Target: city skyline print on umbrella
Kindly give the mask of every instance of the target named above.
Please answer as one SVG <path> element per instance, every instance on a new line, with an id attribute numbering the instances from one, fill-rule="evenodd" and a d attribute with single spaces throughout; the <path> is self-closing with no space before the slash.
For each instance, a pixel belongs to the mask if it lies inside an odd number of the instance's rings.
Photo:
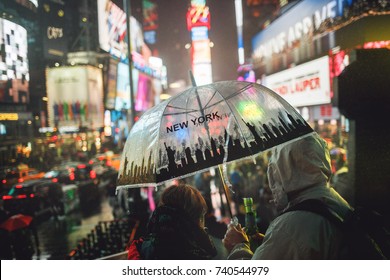
<path id="1" fill-rule="evenodd" d="M 290 104 L 273 91 L 259 84 L 246 82 L 232 81 L 224 81 L 201 86 L 194 86 L 146 111 L 135 124 L 129 134 L 124 147 L 118 177 L 118 185 L 117 189 L 152 186 L 157 186 L 176 178 L 182 178 L 237 160 L 253 157 L 278 145 L 301 137 L 314 131 Z"/>

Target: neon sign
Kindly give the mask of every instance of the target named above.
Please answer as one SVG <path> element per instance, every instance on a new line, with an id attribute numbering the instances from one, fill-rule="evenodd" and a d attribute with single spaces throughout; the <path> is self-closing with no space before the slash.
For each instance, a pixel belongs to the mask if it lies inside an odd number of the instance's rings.
<path id="1" fill-rule="evenodd" d="M 50 25 L 47 29 L 47 38 L 49 39 L 53 39 L 62 38 L 63 36 L 63 28 L 51 27 Z"/>
<path id="2" fill-rule="evenodd" d="M 19 117 L 17 113 L 0 113 L 0 121 L 16 121 L 20 118 Z"/>
<path id="3" fill-rule="evenodd" d="M 193 6 L 188 10 L 187 15 L 187 27 L 189 31 L 194 27 L 205 26 L 209 29 L 210 29 L 210 18 L 209 7 L 207 6 Z"/>

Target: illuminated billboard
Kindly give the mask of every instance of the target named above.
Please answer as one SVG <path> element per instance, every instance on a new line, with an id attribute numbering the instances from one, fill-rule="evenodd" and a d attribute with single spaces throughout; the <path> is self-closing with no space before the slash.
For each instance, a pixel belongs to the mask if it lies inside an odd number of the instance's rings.
<path id="1" fill-rule="evenodd" d="M 267 59 L 275 55 L 285 52 L 302 44 L 310 38 L 315 30 L 318 30 L 322 23 L 337 16 L 342 16 L 342 8 L 339 4 L 346 1 L 320 0 L 308 0 L 304 1 L 300 1 L 293 7 L 286 12 L 285 15 L 277 19 L 252 38 L 253 59 L 261 61 L 263 59 Z"/>
<path id="2" fill-rule="evenodd" d="M 192 2 L 192 5 L 187 12 L 187 27 L 189 31 L 193 28 L 195 27 L 199 27 L 203 26 L 208 28 L 209 30 L 210 28 L 210 16 L 209 7 L 204 5 L 194 5 Z"/>
<path id="3" fill-rule="evenodd" d="M 245 65 L 240 65 L 237 70 L 238 72 L 238 76 L 237 80 L 240 81 L 256 82 L 255 72 L 253 70 L 253 66 L 250 64 L 243 64 Z"/>
<path id="4" fill-rule="evenodd" d="M 315 105 L 326 104 L 330 103 L 331 99 L 330 81 L 329 60 L 329 56 L 324 56 L 324 57 L 299 65 L 293 68 L 289 69 L 267 76 L 264 80 L 264 85 L 271 89 L 280 95 L 293 106 L 297 107 Z"/>
<path id="5" fill-rule="evenodd" d="M 160 95 L 161 82 L 159 79 L 155 79 L 152 75 L 146 74 L 143 71 L 144 69 L 133 68 L 132 72 L 133 84 L 134 97 L 135 101 L 134 107 L 137 112 L 142 112 L 147 110 L 154 106 L 156 97 Z M 119 111 L 124 109 L 129 110 L 131 105 L 130 90 L 129 79 L 128 64 L 122 63 L 118 63 L 117 76 L 116 98 L 115 101 L 115 110 Z"/>
<path id="6" fill-rule="evenodd" d="M 154 0 L 144 0 L 142 1 L 143 13 L 143 30 L 146 31 L 156 30 L 158 27 L 158 20 L 157 5 Z"/>
<path id="7" fill-rule="evenodd" d="M 105 105 L 106 109 L 111 109 L 109 110 L 115 109 L 116 90 L 117 82 L 117 73 L 118 63 L 115 59 L 110 59 L 110 60 L 107 72 L 107 77 L 106 94 Z"/>
<path id="8" fill-rule="evenodd" d="M 95 129 L 102 127 L 104 118 L 103 111 L 103 91 L 102 70 L 98 68 L 90 66 L 76 66 L 72 67 L 64 67 L 48 68 L 46 72 L 49 122 L 49 125 L 53 127 L 75 127 L 86 126 L 90 128 Z"/>
<path id="9" fill-rule="evenodd" d="M 211 53 L 209 43 L 210 45 L 210 41 L 208 38 L 207 40 L 203 40 L 193 41 L 193 46 L 192 50 L 194 54 L 193 58 L 193 62 L 194 64 L 203 63 L 210 63 L 211 59 Z"/>
<path id="10" fill-rule="evenodd" d="M 110 0 L 98 0 L 98 16 L 99 44 L 101 49 L 120 59 L 122 61 L 126 61 L 128 54 L 127 40 L 126 38 L 127 34 L 126 17 L 125 12 Z M 131 51 L 141 53 L 144 44 L 143 33 L 141 25 L 134 17 L 130 17 L 131 39 Z"/>
<path id="11" fill-rule="evenodd" d="M 142 2 L 143 18 L 143 23 L 144 39 L 146 43 L 147 43 L 154 53 L 155 49 L 155 45 L 157 41 L 157 37 L 158 21 L 159 21 L 158 14 L 158 8 L 155 0 L 143 0 Z"/>
<path id="12" fill-rule="evenodd" d="M 29 103 L 29 73 L 27 53 L 28 49 L 27 44 L 27 32 L 25 28 L 5 19 L 0 19 L 0 102 L 11 103 Z"/>
<path id="13" fill-rule="evenodd" d="M 211 56 L 210 43 L 208 31 L 210 28 L 210 12 L 205 0 L 192 0 L 191 5 L 187 12 L 187 27 L 190 32 L 191 30 L 191 38 L 192 42 L 191 55 L 192 72 L 197 85 L 202 85 L 212 83 L 212 77 Z"/>
<path id="14" fill-rule="evenodd" d="M 117 80 L 116 89 L 115 110 L 119 111 L 124 109 L 128 111 L 131 107 L 131 103 L 132 101 L 130 97 L 130 88 L 129 69 L 128 64 L 123 63 L 119 62 L 117 68 Z M 136 87 L 138 79 L 138 71 L 133 69 L 132 68 L 133 87 L 133 91 L 137 93 L 137 87 Z"/>

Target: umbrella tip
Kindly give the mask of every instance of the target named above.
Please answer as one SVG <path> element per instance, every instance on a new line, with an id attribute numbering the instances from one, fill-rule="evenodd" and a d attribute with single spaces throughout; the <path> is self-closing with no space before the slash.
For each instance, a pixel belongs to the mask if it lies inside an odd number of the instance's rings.
<path id="1" fill-rule="evenodd" d="M 191 81 L 193 87 L 196 87 L 197 86 L 196 83 L 195 79 L 191 70 L 189 70 L 189 73 Z"/>

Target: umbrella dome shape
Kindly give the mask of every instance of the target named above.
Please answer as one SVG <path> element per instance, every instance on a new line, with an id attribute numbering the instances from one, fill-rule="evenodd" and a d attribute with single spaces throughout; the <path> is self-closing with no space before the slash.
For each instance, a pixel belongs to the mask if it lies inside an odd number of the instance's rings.
<path id="1" fill-rule="evenodd" d="M 157 186 L 175 178 L 183 178 L 222 164 L 237 160 L 255 156 L 277 145 L 296 139 L 313 132 L 311 128 L 294 108 L 280 96 L 271 90 L 259 84 L 247 82 L 233 81 L 224 81 L 196 87 L 192 87 L 164 101 L 145 112 L 132 128 L 125 143 L 118 175 L 118 185 L 117 189 L 147 186 Z"/>
<path id="2" fill-rule="evenodd" d="M 14 231 L 18 229 L 24 228 L 29 226 L 33 218 L 30 216 L 21 214 L 17 214 L 10 217 L 2 223 L 0 224 L 0 228 L 4 229 L 11 232 L 12 231 Z"/>

